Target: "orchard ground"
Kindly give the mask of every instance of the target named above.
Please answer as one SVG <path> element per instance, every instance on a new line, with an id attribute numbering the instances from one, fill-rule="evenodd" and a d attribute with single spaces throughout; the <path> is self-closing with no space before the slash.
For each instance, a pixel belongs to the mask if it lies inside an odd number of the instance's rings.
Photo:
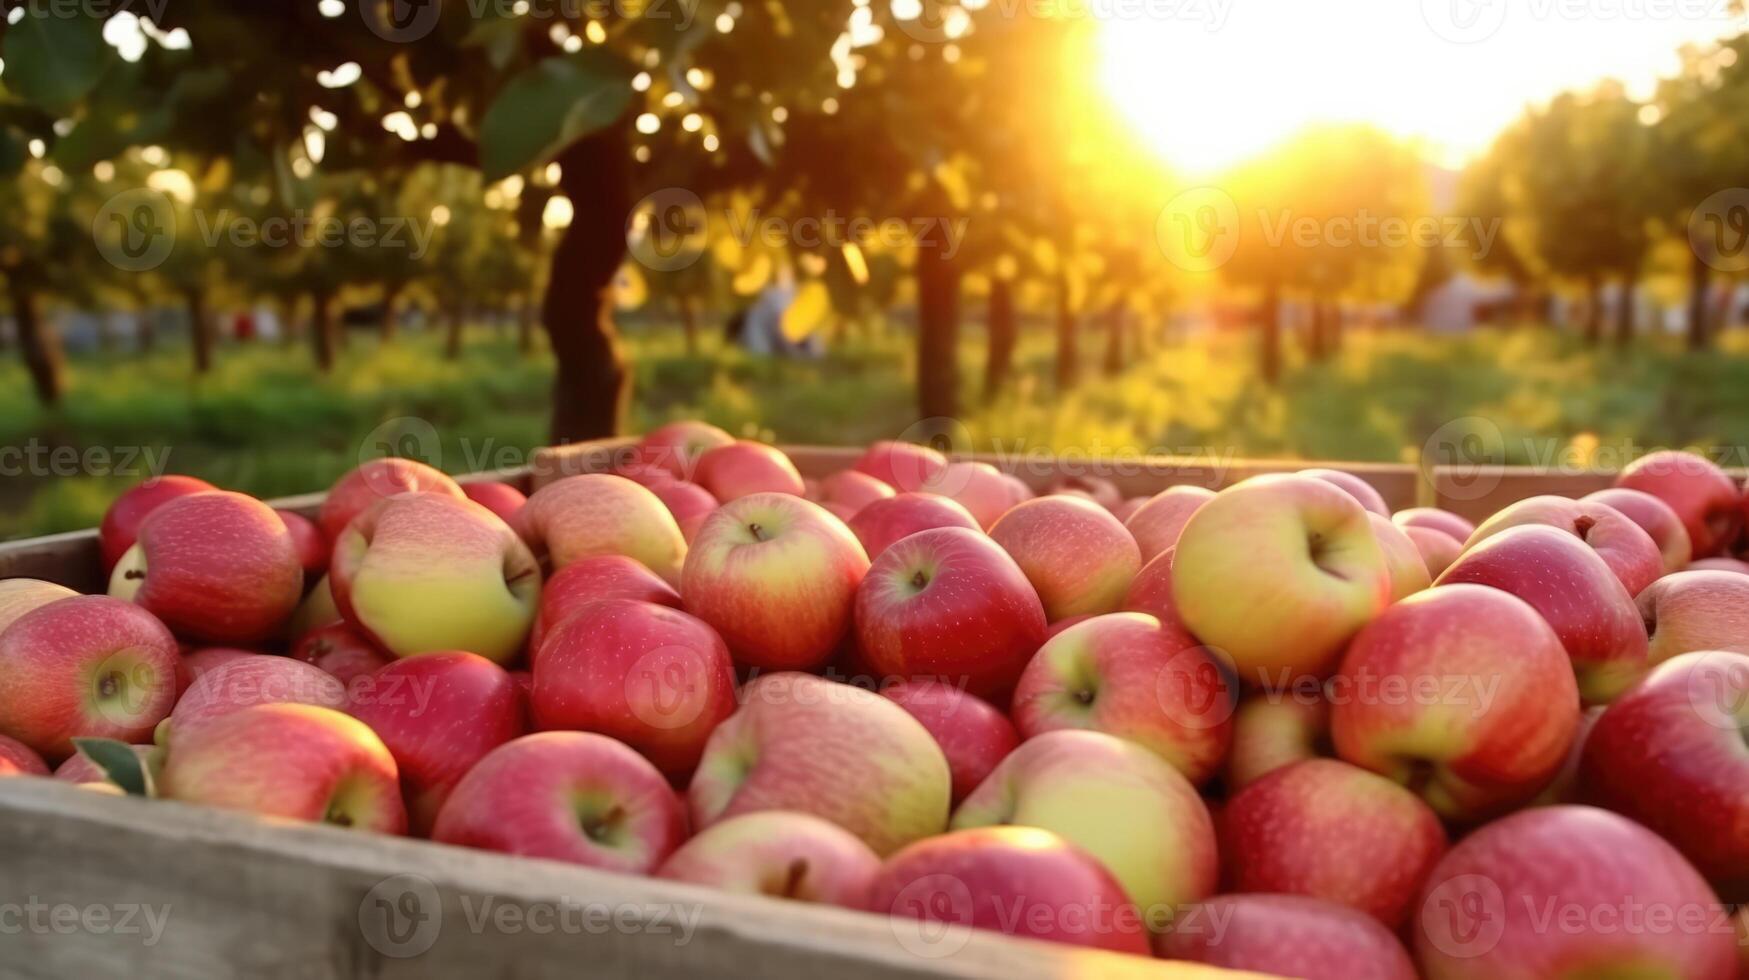
<path id="1" fill-rule="evenodd" d="M 1587 349 L 1577 338 L 1541 328 L 1484 331 L 1460 338 L 1431 337 L 1414 331 L 1348 331 L 1341 354 L 1313 365 L 1294 349 L 1279 390 L 1260 382 L 1250 333 L 1203 334 L 1149 344 L 1116 378 L 1103 375 L 1104 335 L 1090 328 L 1082 341 L 1080 382 L 1067 394 L 1055 391 L 1053 338 L 1048 323 L 1025 324 L 1008 389 L 990 405 L 983 401 L 984 334 L 969 324 L 960 348 L 963 420 L 979 448 L 1002 452 L 1173 453 L 1226 459 L 1245 456 L 1388 462 L 1415 461 L 1429 440 L 1451 444 L 1477 428 L 1498 433 L 1505 462 L 1523 465 L 1619 465 L 1625 452 L 1666 445 L 1735 452 L 1725 463 L 1742 466 L 1749 442 L 1749 331 L 1727 331 L 1712 353 L 1686 354 L 1677 338 L 1643 339 L 1631 350 Z M 95 526 L 112 496 L 155 468 L 193 474 L 264 498 L 320 490 L 359 461 L 361 440 L 387 419 L 422 418 L 437 433 L 441 467 L 455 473 L 521 463 L 545 440 L 551 365 L 544 353 L 522 356 L 508 333 L 473 329 L 461 360 L 444 360 L 440 336 L 403 333 L 389 347 L 356 332 L 331 376 L 315 375 L 303 345 L 223 345 L 211 375 L 192 381 L 187 351 L 172 339 L 150 354 L 92 354 L 71 361 L 69 396 L 58 410 L 41 410 L 13 356 L 0 363 L 0 539 Z M 691 355 L 677 326 L 657 323 L 625 330 L 636 379 L 631 425 L 640 431 L 675 417 L 704 417 L 738 434 L 783 443 L 856 445 L 899 434 L 915 421 L 913 339 L 895 325 L 841 337 L 820 362 L 771 361 L 747 356 L 707 335 Z"/>

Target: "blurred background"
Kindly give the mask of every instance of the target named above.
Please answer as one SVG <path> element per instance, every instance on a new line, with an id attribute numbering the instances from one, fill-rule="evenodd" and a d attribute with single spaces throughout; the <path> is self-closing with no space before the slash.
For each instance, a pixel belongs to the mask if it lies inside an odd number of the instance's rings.
<path id="1" fill-rule="evenodd" d="M 8 4 L 0 54 L 0 539 L 92 526 L 119 488 L 161 471 L 185 472 L 265 497 L 321 489 L 383 443 L 413 437 L 427 460 L 455 473 L 520 464 L 534 446 L 634 431 L 686 416 L 780 443 L 854 444 L 899 435 L 923 419 L 960 419 L 975 449 L 1420 462 L 1480 440 L 1499 461 L 1534 466 L 1612 466 L 1651 446 L 1691 446 L 1740 467 L 1749 431 L 1749 23 L 1732 0 L 288 0 L 264 5 L 198 0 L 34 0 Z"/>

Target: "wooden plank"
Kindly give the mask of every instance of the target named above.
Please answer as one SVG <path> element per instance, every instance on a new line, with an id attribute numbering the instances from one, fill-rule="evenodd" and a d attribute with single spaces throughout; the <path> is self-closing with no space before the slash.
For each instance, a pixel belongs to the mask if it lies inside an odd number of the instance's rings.
<path id="1" fill-rule="evenodd" d="M 35 906 L 41 928 L 26 926 L 0 942 L 0 975 L 23 977 L 127 976 L 225 980 L 241 976 L 396 980 L 497 977 L 621 980 L 708 977 L 724 980 L 913 980 L 919 978 L 1234 980 L 1250 975 L 1070 948 L 965 930 L 942 933 L 886 917 L 755 897 L 736 896 L 686 885 L 326 827 L 265 822 L 250 816 L 172 803 L 102 795 L 45 779 L 0 779 L 0 863 L 8 901 Z"/>

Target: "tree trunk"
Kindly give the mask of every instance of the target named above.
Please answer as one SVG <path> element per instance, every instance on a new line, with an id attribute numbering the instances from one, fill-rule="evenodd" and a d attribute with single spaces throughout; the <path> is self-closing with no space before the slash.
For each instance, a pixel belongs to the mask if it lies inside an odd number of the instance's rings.
<path id="1" fill-rule="evenodd" d="M 1339 302 L 1332 301 L 1327 304 L 1325 310 L 1325 329 L 1323 341 L 1326 356 L 1335 356 L 1341 353 L 1344 327 L 1342 306 Z"/>
<path id="2" fill-rule="evenodd" d="M 915 274 L 918 292 L 918 338 L 917 389 L 920 418 L 950 418 L 957 415 L 959 302 L 960 273 L 947 251 L 947 242 L 930 240 L 919 242 Z"/>
<path id="3" fill-rule="evenodd" d="M 699 353 L 696 299 L 690 294 L 683 294 L 677 298 L 677 307 L 685 338 L 685 351 L 688 356 L 695 356 Z"/>
<path id="4" fill-rule="evenodd" d="M 1303 344 L 1308 360 L 1314 363 L 1320 363 L 1325 359 L 1324 338 L 1325 325 L 1323 305 L 1315 296 L 1306 308 L 1305 335 Z"/>
<path id="5" fill-rule="evenodd" d="M 8 277 L 13 313 L 16 323 L 21 356 L 30 375 L 38 401 L 45 406 L 57 406 L 65 393 L 65 361 L 59 338 L 53 327 L 43 322 L 38 295 L 22 282 L 22 277 L 12 272 Z"/>
<path id="6" fill-rule="evenodd" d="M 533 295 L 523 296 L 518 315 L 518 352 L 525 356 L 531 355 L 535 348 L 535 331 L 539 320 L 537 300 Z"/>
<path id="7" fill-rule="evenodd" d="M 1105 313 L 1106 348 L 1104 356 L 1103 373 L 1108 377 L 1114 377 L 1121 374 L 1126 364 L 1124 337 L 1127 318 L 1124 304 L 1118 300 Z"/>
<path id="8" fill-rule="evenodd" d="M 385 286 L 379 328 L 379 343 L 385 347 L 394 341 L 398 332 L 398 321 L 401 310 L 401 299 L 405 286 L 401 283 L 392 283 Z"/>
<path id="9" fill-rule="evenodd" d="M 333 368 L 337 346 L 337 328 L 332 295 L 318 290 L 311 293 L 312 306 L 309 326 L 317 371 L 326 374 Z"/>
<path id="10" fill-rule="evenodd" d="M 1631 280 L 1624 280 L 1617 310 L 1615 337 L 1616 346 L 1620 349 L 1625 349 L 1632 345 L 1635 334 L 1635 319 L 1634 286 Z"/>
<path id="11" fill-rule="evenodd" d="M 214 339 L 211 318 L 206 307 L 204 290 L 198 286 L 187 289 L 185 293 L 186 307 L 190 322 L 190 339 L 194 364 L 194 372 L 198 375 L 205 375 L 211 371 Z"/>
<path id="12" fill-rule="evenodd" d="M 1266 383 L 1272 386 L 1279 384 L 1281 373 L 1281 297 L 1279 288 L 1272 284 L 1266 290 L 1261 313 L 1260 372 Z"/>
<path id="13" fill-rule="evenodd" d="M 1692 281 L 1687 319 L 1687 347 L 1693 351 L 1701 351 L 1706 349 L 1710 341 L 1710 299 L 1712 276 L 1712 266 L 1698 250 L 1694 250 L 1691 268 Z"/>
<path id="14" fill-rule="evenodd" d="M 1006 385 L 1012 369 L 1013 357 L 1017 341 L 1017 328 L 1013 298 L 1013 282 L 1005 278 L 992 279 L 987 310 L 987 350 L 983 397 L 986 403 L 993 402 Z"/>
<path id="15" fill-rule="evenodd" d="M 445 359 L 451 361 L 459 360 L 462 354 L 466 316 L 464 310 L 455 306 L 447 306 L 445 315 L 446 331 L 444 353 Z"/>
<path id="16" fill-rule="evenodd" d="M 1076 385 L 1078 373 L 1078 317 L 1071 304 L 1067 279 L 1060 279 L 1058 286 L 1058 302 L 1056 332 L 1056 385 L 1059 392 L 1070 390 Z"/>
<path id="17" fill-rule="evenodd" d="M 159 312 L 155 307 L 145 313 L 137 320 L 135 344 L 136 351 L 141 354 L 147 354 L 155 350 L 157 331 L 157 324 Z"/>
<path id="18" fill-rule="evenodd" d="M 559 444 L 614 435 L 621 430 L 630 394 L 630 377 L 614 320 L 614 279 L 625 253 L 625 225 L 632 208 L 629 116 L 572 145 L 557 157 L 562 169 L 561 188 L 573 203 L 575 215 L 554 251 L 542 318 L 557 365 L 550 438 Z"/>
<path id="19" fill-rule="evenodd" d="M 1585 338 L 1587 345 L 1595 347 L 1601 342 L 1603 331 L 1604 307 L 1601 283 L 1594 279 L 1587 281 L 1588 308 L 1586 313 Z"/>

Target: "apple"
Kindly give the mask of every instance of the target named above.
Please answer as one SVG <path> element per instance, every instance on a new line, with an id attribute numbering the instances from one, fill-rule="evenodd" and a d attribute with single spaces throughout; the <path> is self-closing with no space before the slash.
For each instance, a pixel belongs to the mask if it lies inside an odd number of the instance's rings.
<path id="1" fill-rule="evenodd" d="M 48 776 L 51 772 L 47 764 L 36 751 L 23 743 L 0 734 L 0 778 L 11 776 Z"/>
<path id="2" fill-rule="evenodd" d="M 869 691 L 806 674 L 781 672 L 759 677 L 742 691 L 742 707 L 712 733 L 687 793 L 694 827 L 701 830 L 720 820 L 759 810 L 782 809 L 809 813 L 840 825 L 884 856 L 913 841 L 944 831 L 951 799 L 951 774 L 945 757 L 928 730 L 901 707 Z"/>
<path id="3" fill-rule="evenodd" d="M 639 458 L 646 463 L 664 468 L 679 480 L 689 480 L 700 458 L 707 450 L 736 443 L 734 437 L 720 428 L 698 420 L 683 420 L 666 424 L 651 431 L 643 437 L 638 446 Z"/>
<path id="4" fill-rule="evenodd" d="M 1632 976 L 1730 980 L 1737 975 L 1737 949 L 1729 915 L 1710 888 L 1674 848 L 1643 827 L 1606 811 L 1580 805 L 1528 809 L 1481 828 L 1453 846 L 1427 882 L 1414 930 L 1414 947 L 1424 975 L 1439 980 L 1539 980 L 1543 978 Z"/>
<path id="5" fill-rule="evenodd" d="M 165 755 L 159 788 L 163 796 L 171 799 L 289 819 L 394 834 L 405 833 L 407 817 L 401 797 L 395 760 L 379 738 L 364 724 L 336 710 L 305 704 L 260 704 L 225 715 L 181 734 Z"/>
<path id="6" fill-rule="evenodd" d="M 1231 658 L 1245 684 L 1279 683 L 1296 675 L 1323 676 L 1332 670 L 1349 640 L 1388 603 L 1392 589 L 1389 568 L 1365 508 L 1333 483 L 1311 477 L 1271 475 L 1249 479 L 1218 494 L 1191 515 L 1178 541 L 1173 562 L 1173 593 L 1180 617 L 1191 633 Z"/>
<path id="7" fill-rule="evenodd" d="M 1430 577 L 1436 578 L 1457 561 L 1464 549 L 1463 542 L 1443 532 L 1428 527 L 1412 525 L 1402 528 L 1403 532 L 1417 548 Z"/>
<path id="8" fill-rule="evenodd" d="M 1126 611 L 1146 613 L 1188 634 L 1178 613 L 1172 587 L 1172 569 L 1176 549 L 1169 549 L 1146 563 L 1136 576 L 1125 596 L 1123 607 Z M 1057 628 L 1060 624 L 1053 624 L 1053 636 Z"/>
<path id="9" fill-rule="evenodd" d="M 631 480 L 652 490 L 679 482 L 673 471 L 662 465 L 637 459 L 632 459 L 614 466 L 611 473 Z"/>
<path id="10" fill-rule="evenodd" d="M 1422 885 L 1446 849 L 1446 834 L 1437 815 L 1411 791 L 1378 775 L 1340 761 L 1313 758 L 1271 771 L 1230 798 L 1220 817 L 1220 846 L 1226 873 L 1225 887 L 1232 892 L 1294 894 L 1327 900 L 1365 912 L 1394 930 L 1410 917 Z"/>
<path id="11" fill-rule="evenodd" d="M 560 479 L 534 492 L 523 511 L 520 528 L 537 556 L 547 559 L 554 572 L 581 559 L 599 555 L 623 555 L 637 560 L 672 584 L 677 584 L 688 545 L 673 514 L 653 492 L 622 477 L 605 474 L 586 474 Z"/>
<path id="12" fill-rule="evenodd" d="M 445 799 L 465 773 L 495 748 L 528 732 L 527 706 L 522 691 L 501 666 L 470 652 L 433 653 L 390 664 L 352 685 L 349 712 L 372 729 L 395 758 L 412 827 L 421 834 L 429 831 Z"/>
<path id="13" fill-rule="evenodd" d="M 1152 498 L 1146 497 L 1128 497 L 1111 510 L 1113 516 L 1126 525 L 1129 519 Z"/>
<path id="14" fill-rule="evenodd" d="M 804 813 L 776 810 L 747 813 L 715 824 L 680 845 L 656 871 L 656 877 L 702 885 L 735 894 L 757 895 L 860 909 L 865 908 L 869 890 L 881 868 L 881 860 L 864 842 L 835 824 Z"/>
<path id="15" fill-rule="evenodd" d="M 1507 592 L 1474 585 L 1441 585 L 1395 604 L 1353 640 L 1331 685 L 1331 727 L 1337 754 L 1345 761 L 1379 773 L 1414 790 L 1441 816 L 1460 822 L 1483 819 L 1531 800 L 1555 776 L 1574 738 L 1579 721 L 1579 693 L 1560 638 L 1531 605 Z M 1593 561 L 1602 562 L 1575 540 L 1571 543 Z M 1568 542 L 1573 539 L 1547 529 L 1549 535 Z"/>
<path id="16" fill-rule="evenodd" d="M 1686 653 L 1715 650 L 1749 654 L 1749 576 L 1727 572 L 1703 571 L 1680 572 L 1660 579 L 1639 595 L 1636 601 L 1644 623 L 1650 635 L 1649 663 L 1654 666 Z"/>
<path id="17" fill-rule="evenodd" d="M 474 481 L 461 484 L 464 496 L 491 511 L 513 529 L 518 524 L 520 512 L 528 497 L 519 489 L 509 484 L 496 481 Z"/>
<path id="18" fill-rule="evenodd" d="M 854 469 L 882 481 L 901 494 L 923 490 L 938 477 L 948 464 L 946 457 L 932 448 L 905 442 L 889 441 L 877 441 L 869 447 L 854 465 Z"/>
<path id="19" fill-rule="evenodd" d="M 990 537 L 1013 557 L 1037 592 L 1051 621 L 1079 615 L 1093 615 L 1117 611 L 1143 563 L 1135 540 L 1111 514 L 1095 504 L 1073 497 L 1055 495 L 1023 502 L 1007 512 L 990 529 Z"/>
<path id="20" fill-rule="evenodd" d="M 1013 936 L 1146 956 L 1150 949 L 1149 935 L 1139 911 L 1110 872 L 1085 851 L 1049 831 L 1028 827 L 1007 826 L 966 829 L 913 843 L 885 860 L 869 889 L 868 908 L 875 912 L 937 924 L 916 940 L 955 943 L 957 935 L 940 927 L 993 930 Z"/>
<path id="21" fill-rule="evenodd" d="M 310 587 L 326 574 L 330 556 L 330 542 L 313 521 L 294 511 L 278 509 L 278 513 L 292 539 L 295 550 L 303 570 L 303 583 L 306 588 Z"/>
<path id="22" fill-rule="evenodd" d="M 1459 515 L 1442 509 L 1429 507 L 1417 507 L 1403 510 L 1391 515 L 1393 523 L 1406 530 L 1417 527 L 1441 532 L 1461 544 L 1467 541 L 1476 529 L 1475 524 Z"/>
<path id="23" fill-rule="evenodd" d="M 1369 512 L 1368 516 L 1384 557 L 1391 584 L 1390 601 L 1397 601 L 1431 587 L 1432 578 L 1420 549 L 1410 537 L 1387 518 L 1378 514 Z"/>
<path id="24" fill-rule="evenodd" d="M 183 496 L 214 491 L 220 489 L 205 481 L 194 477 L 178 475 L 166 475 L 144 481 L 121 494 L 108 508 L 99 526 L 99 541 L 104 573 L 109 574 L 122 557 L 135 543 L 140 525 L 151 512 L 164 503 Z"/>
<path id="25" fill-rule="evenodd" d="M 1720 554 L 1734 543 L 1743 522 L 1741 491 L 1733 479 L 1710 460 L 1692 453 L 1660 450 L 1636 460 L 1623 470 L 1616 482 L 1616 486 L 1644 491 L 1663 500 L 1679 515 L 1690 538 L 1695 558 L 1707 558 Z"/>
<path id="26" fill-rule="evenodd" d="M 184 639 L 223 644 L 251 644 L 271 638 L 288 621 L 303 596 L 303 571 L 294 540 L 279 515 L 263 503 L 240 493 L 211 492 L 177 498 L 156 508 L 140 526 L 137 541 L 116 565 L 109 584 L 110 596 L 137 603 Z"/>
<path id="27" fill-rule="evenodd" d="M 594 731 L 628 743 L 668 776 L 682 783 L 697 765 L 711 732 L 735 710 L 735 675 L 729 651 L 720 636 L 702 621 L 677 609 L 633 599 L 603 599 L 581 609 L 548 634 L 534 667 L 531 705 L 537 728 Z"/>
<path id="28" fill-rule="evenodd" d="M 851 628 L 857 588 L 870 566 L 866 553 L 846 525 L 815 504 L 793 495 L 765 492 L 729 502 L 704 521 L 684 567 L 681 592 L 686 610 L 722 634 L 739 665 L 775 670 L 811 669 L 826 663 Z"/>
<path id="29" fill-rule="evenodd" d="M 1519 501 L 1498 512 L 1481 525 L 1466 544 L 1469 549 L 1509 528 L 1524 526 L 1549 526 L 1568 532 L 1583 541 L 1602 558 L 1630 595 L 1635 596 L 1664 573 L 1664 557 L 1648 532 L 1605 503 L 1579 501 L 1553 495 L 1534 497 Z"/>
<path id="30" fill-rule="evenodd" d="M 545 583 L 528 642 L 531 659 L 539 649 L 547 633 L 588 604 L 607 599 L 634 599 L 678 609 L 683 607 L 681 597 L 672 586 L 635 560 L 621 555 L 600 555 L 580 560 L 561 569 Z"/>
<path id="31" fill-rule="evenodd" d="M 532 552 L 509 526 L 480 504 L 433 494 L 413 493 L 392 498 L 355 519 L 335 542 L 331 582 L 335 601 L 347 621 L 389 653 L 402 657 L 437 651 L 467 650 L 502 663 L 520 653 L 532 623 L 541 590 L 541 570 Z"/>
<path id="32" fill-rule="evenodd" d="M 1415 966 L 1397 938 L 1371 917 L 1342 905 L 1296 895 L 1225 895 L 1192 907 L 1183 916 L 1183 925 L 1160 937 L 1155 949 L 1163 959 L 1193 962 L 1258 975 L 1299 977 L 1308 980 L 1417 980 Z"/>
<path id="33" fill-rule="evenodd" d="M 330 542 L 337 540 L 353 519 L 382 501 L 403 493 L 416 492 L 432 493 L 465 500 L 465 492 L 452 478 L 432 467 L 414 460 L 398 458 L 380 458 L 363 463 L 340 478 L 327 493 L 316 520 Z"/>
<path id="34" fill-rule="evenodd" d="M 330 575 L 324 575 L 306 595 L 283 630 L 284 636 L 294 641 L 321 627 L 345 621 L 333 599 Z"/>
<path id="35" fill-rule="evenodd" d="M 963 505 L 983 529 L 988 529 L 1014 504 L 1012 491 L 999 470 L 989 463 L 968 461 L 949 463 L 927 487 L 930 491 L 953 499 Z"/>
<path id="36" fill-rule="evenodd" d="M 1341 488 L 1350 495 L 1369 512 L 1388 519 L 1392 517 L 1392 513 L 1379 491 L 1363 478 L 1344 471 L 1321 468 L 1312 468 L 1299 471 L 1297 475 L 1322 480 Z"/>
<path id="37" fill-rule="evenodd" d="M 1659 549 L 1665 573 L 1679 571 L 1688 566 L 1693 557 L 1693 545 L 1680 516 L 1661 499 L 1643 491 L 1621 487 L 1614 487 L 1593 493 L 1583 498 L 1581 502 L 1599 503 L 1613 508 L 1645 530 Z"/>
<path id="38" fill-rule="evenodd" d="M 927 729 L 942 750 L 950 769 L 952 784 L 952 801 L 955 806 L 974 790 L 1004 758 L 1020 744 L 1020 737 L 1007 717 L 994 706 L 954 685 L 937 680 L 921 680 L 882 686 L 879 693 L 901 707 Z"/>
<path id="39" fill-rule="evenodd" d="M 919 532 L 935 528 L 954 527 L 982 531 L 978 521 L 964 506 L 948 498 L 929 493 L 907 493 L 871 502 L 864 506 L 847 523 L 871 559 L 877 559 L 892 543 Z"/>
<path id="40" fill-rule="evenodd" d="M 1693 562 L 1687 566 L 1687 570 L 1710 571 L 1719 571 L 1737 574 L 1749 574 L 1749 562 L 1733 558 L 1718 557 Z"/>
<path id="41" fill-rule="evenodd" d="M 1270 773 L 1295 763 L 1334 755 L 1330 737 L 1330 707 L 1320 686 L 1314 684 L 1284 691 L 1259 692 L 1243 699 L 1234 714 L 1232 747 L 1228 757 L 1224 775 L 1225 786 L 1230 793 L 1236 793 Z"/>
<path id="42" fill-rule="evenodd" d="M 824 504 L 838 504 L 847 509 L 852 516 L 870 504 L 896 496 L 893 488 L 880 480 L 865 473 L 854 470 L 844 470 L 829 475 L 820 483 L 820 502 Z"/>
<path id="43" fill-rule="evenodd" d="M 1121 503 L 1122 495 L 1110 480 L 1091 474 L 1068 474 L 1060 476 L 1052 482 L 1047 493 L 1080 496 L 1092 501 L 1102 508 L 1109 512 Z"/>
<path id="44" fill-rule="evenodd" d="M 1506 591 L 1528 602 L 1549 623 L 1567 651 L 1583 697 L 1590 703 L 1608 703 L 1638 679 L 1647 668 L 1648 644 L 1646 629 L 1632 596 L 1602 558 L 1575 535 L 1547 526 L 1518 526 L 1501 531 L 1474 545 L 1435 583 L 1441 588 L 1458 583 L 1478 584 Z"/>
<path id="45" fill-rule="evenodd" d="M 1174 548 L 1183 529 L 1192 514 L 1216 495 L 1214 491 L 1199 486 L 1182 485 L 1170 487 L 1144 502 L 1124 523 L 1138 544 L 1142 559 L 1145 563 Z"/>
<path id="46" fill-rule="evenodd" d="M 100 784 L 113 784 L 106 772 L 81 752 L 76 752 L 54 769 L 52 774 L 55 779 L 77 785 Z M 155 746 L 147 744 L 129 746 L 143 768 L 151 772 L 155 784 L 161 777 L 161 760 Z"/>
<path id="47" fill-rule="evenodd" d="M 1085 850 L 1112 872 L 1155 929 L 1177 908 L 1213 894 L 1218 874 L 1216 835 L 1208 809 L 1191 784 L 1171 766 L 1140 745 L 1096 731 L 1054 731 L 1028 739 L 1004 759 L 991 774 L 954 812 L 953 829 L 1015 824 L 1049 830 Z"/>
<path id="48" fill-rule="evenodd" d="M 53 602 L 79 595 L 76 591 L 51 582 L 25 578 L 0 580 L 0 632 L 4 631 L 14 621 L 35 609 Z"/>
<path id="49" fill-rule="evenodd" d="M 1586 708 L 1581 717 L 1574 741 L 1557 775 L 1529 805 L 1534 806 L 1580 803 L 1585 802 L 1580 796 L 1578 785 L 1579 770 L 1586 742 L 1597 721 L 1608 706 L 1594 705 Z"/>
<path id="50" fill-rule="evenodd" d="M 230 651 L 195 674 L 156 733 L 157 744 L 170 745 L 184 734 L 231 713 L 264 704 L 292 703 L 345 710 L 349 699 L 347 687 L 338 678 L 309 663 L 285 657 Z"/>
<path id="51" fill-rule="evenodd" d="M 201 676 L 226 664 L 245 659 L 263 656 L 260 652 L 222 647 L 206 647 L 184 653 L 177 665 L 177 695 L 178 701 Z"/>
<path id="52" fill-rule="evenodd" d="M 291 657 L 314 666 L 333 676 L 350 689 L 355 679 L 371 674 L 393 662 L 394 658 L 383 653 L 362 634 L 350 625 L 343 623 L 335 623 L 306 633 L 290 650 Z"/>
<path id="53" fill-rule="evenodd" d="M 1197 785 L 1216 774 L 1230 747 L 1236 687 L 1217 658 L 1176 625 L 1142 613 L 1113 613 L 1085 621 L 1048 640 L 1026 668 L 1014 696 L 1012 714 L 1018 731 L 1027 738 L 1062 729 L 1093 729 L 1133 741 L 1154 752 Z"/>
<path id="54" fill-rule="evenodd" d="M 805 489 L 802 478 L 789 458 L 776 448 L 758 442 L 740 441 L 708 450 L 699 458 L 695 481 L 724 503 L 755 494 L 776 493 L 803 496 Z"/>
<path id="55" fill-rule="evenodd" d="M 173 636 L 155 617 L 136 606 L 104 596 L 75 596 L 44 604 L 18 617 L 0 632 L 0 733 L 23 743 L 52 762 L 72 755 L 74 737 L 99 737 L 130 741 L 144 740 L 175 703 L 179 649 Z"/>
<path id="56" fill-rule="evenodd" d="M 1004 472 L 1000 474 L 1004 482 L 1008 486 L 1010 493 L 1010 507 L 1027 500 L 1032 499 L 1036 496 L 1034 489 L 1018 476 Z"/>
<path id="57" fill-rule="evenodd" d="M 679 527 L 686 542 L 690 544 L 703 520 L 719 507 L 719 501 L 704 488 L 693 483 L 672 481 L 649 488 L 652 493 L 665 505 Z"/>
<path id="58" fill-rule="evenodd" d="M 1017 563 L 988 537 L 973 530 L 949 527 L 923 531 L 895 542 L 874 561 L 857 589 L 855 600 L 855 631 L 860 650 L 872 671 L 890 678 L 943 678 L 980 697 L 1005 700 L 1046 635 L 1044 607 Z"/>
<path id="59" fill-rule="evenodd" d="M 543 732 L 520 737 L 493 750 L 462 777 L 441 809 L 431 838 L 435 841 L 511 854 L 558 860 L 621 873 L 648 874 L 656 870 L 686 837 L 685 813 L 673 790 L 653 766 L 626 745 L 599 734 L 580 732 Z"/>

